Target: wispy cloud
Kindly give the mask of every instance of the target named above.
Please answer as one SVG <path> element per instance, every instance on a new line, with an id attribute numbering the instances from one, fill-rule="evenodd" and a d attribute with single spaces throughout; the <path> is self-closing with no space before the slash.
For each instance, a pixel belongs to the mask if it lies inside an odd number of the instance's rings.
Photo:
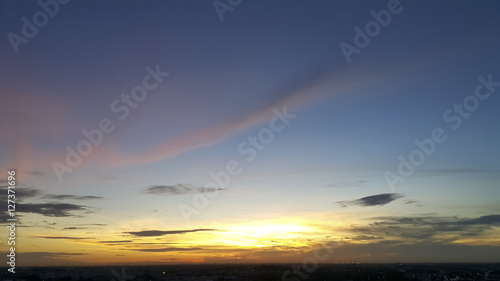
<path id="1" fill-rule="evenodd" d="M 421 207 L 424 206 L 421 202 L 421 201 L 410 199 L 406 200 L 404 200 L 404 203 L 407 204 L 413 204 L 417 207 Z"/>
<path id="2" fill-rule="evenodd" d="M 85 196 L 76 195 L 62 194 L 45 194 L 42 190 L 32 187 L 16 187 L 15 192 L 16 197 L 18 201 L 22 201 L 29 198 L 40 197 L 44 199 L 65 200 L 87 200 L 102 199 L 105 197 L 91 195 Z M 0 200 L 7 198 L 7 187 L 3 186 L 0 189 Z"/>
<path id="3" fill-rule="evenodd" d="M 86 227 L 64 227 L 63 230 L 74 230 L 87 229 Z"/>
<path id="4" fill-rule="evenodd" d="M 34 188 L 16 187 L 14 191 L 15 191 L 16 198 L 19 202 L 26 199 L 40 196 L 42 193 L 42 191 L 38 189 Z M 0 200 L 6 200 L 7 196 L 7 187 L 4 187 L 0 188 Z"/>
<path id="5" fill-rule="evenodd" d="M 105 197 L 95 196 L 88 196 L 70 195 L 64 195 L 49 194 L 44 196 L 44 198 L 50 199 L 61 200 L 66 200 L 70 199 L 75 200 L 89 200 L 102 199 Z"/>
<path id="6" fill-rule="evenodd" d="M 176 234 L 181 234 L 197 232 L 207 232 L 220 231 L 222 230 L 214 229 L 194 229 L 190 230 L 172 230 L 168 231 L 154 230 L 141 231 L 133 232 L 123 232 L 129 234 L 130 234 L 134 236 L 146 237 L 155 236 L 160 236 Z"/>
<path id="7" fill-rule="evenodd" d="M 274 108 L 291 113 L 295 110 L 309 104 L 330 96 L 351 91 L 355 89 L 368 86 L 372 83 L 388 78 L 397 73 L 397 67 L 391 68 L 395 70 L 374 73 L 364 69 L 362 65 L 358 65 L 357 68 L 335 69 L 331 67 L 320 67 L 307 73 L 301 77 L 297 77 L 288 85 L 284 85 L 282 90 L 278 91 L 262 106 L 249 114 L 235 118 L 223 124 L 200 130 L 191 133 L 163 143 L 139 154 L 133 155 L 122 153 L 116 153 L 102 158 L 103 162 L 112 167 L 118 166 L 139 165 L 163 160 L 192 150 L 217 144 L 237 132 L 270 120 L 274 115 L 273 110 Z M 359 77 L 363 77 L 363 83 L 359 83 Z"/>
<path id="8" fill-rule="evenodd" d="M 62 252 L 25 252 L 23 253 L 19 253 L 22 255 L 35 255 L 45 257 L 61 257 L 74 256 L 89 255 L 86 253 L 80 253 Z"/>
<path id="9" fill-rule="evenodd" d="M 155 249 L 157 248 L 149 249 L 134 249 L 134 251 L 151 252 L 176 252 L 191 251 L 204 250 L 201 248 L 190 248 L 172 247 L 169 247 L 165 248 L 161 248 Z"/>
<path id="10" fill-rule="evenodd" d="M 50 217 L 76 217 L 80 216 L 82 212 L 87 213 L 91 212 L 90 207 L 84 205 L 80 205 L 65 203 L 18 203 L 18 212 L 31 213 L 35 213 Z"/>
<path id="11" fill-rule="evenodd" d="M 379 194 L 365 197 L 353 200 L 343 201 L 337 201 L 336 203 L 343 207 L 354 205 L 366 207 L 375 206 L 382 206 L 392 202 L 400 198 L 404 197 L 404 195 L 396 193 L 387 193 L 385 194 Z"/>
<path id="12" fill-rule="evenodd" d="M 194 193 L 207 193 L 220 191 L 225 189 L 220 188 L 202 187 L 197 187 L 187 184 L 176 184 L 174 185 L 157 185 L 148 187 L 142 192 L 145 193 L 159 195 L 178 195 Z"/>
<path id="13" fill-rule="evenodd" d="M 72 240 L 82 240 L 95 239 L 95 237 L 77 237 L 59 236 L 36 236 L 36 238 L 51 239 L 55 239 Z"/>
<path id="14" fill-rule="evenodd" d="M 105 241 L 99 241 L 99 243 L 111 244 L 122 243 L 130 243 L 134 241 L 131 240 L 109 240 Z"/>
<path id="15" fill-rule="evenodd" d="M 66 200 L 70 199 L 75 200 L 90 200 L 101 199 L 104 197 L 96 196 L 64 195 L 48 194 L 44 194 L 42 190 L 35 188 L 31 188 L 17 187 L 15 190 L 16 201 L 17 205 L 17 212 L 22 213 L 35 213 L 50 217 L 79 217 L 84 213 L 88 213 L 92 212 L 92 208 L 89 206 L 76 204 L 52 202 L 32 203 L 23 203 L 33 198 L 53 200 Z M 7 202 L 7 187 L 0 187 L 0 203 Z M 0 218 L 8 215 L 4 212 L 0 213 Z"/>
<path id="16" fill-rule="evenodd" d="M 427 240 L 436 242 L 447 243 L 460 239 L 468 237 L 476 237 L 482 234 L 486 231 L 500 226 L 500 215 L 495 214 L 473 218 L 466 218 L 434 216 L 398 217 L 381 217 L 373 218 L 374 222 L 366 226 L 354 226 L 349 230 L 360 235 L 379 237 L 383 237 L 387 239 L 410 239 Z"/>

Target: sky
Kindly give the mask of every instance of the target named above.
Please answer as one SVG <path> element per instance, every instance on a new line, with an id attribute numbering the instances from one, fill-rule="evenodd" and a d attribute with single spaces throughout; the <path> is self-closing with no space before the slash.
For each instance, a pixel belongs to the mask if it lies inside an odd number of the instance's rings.
<path id="1" fill-rule="evenodd" d="M 500 262 L 500 162 L 499 157 L 500 81 L 500 1 L 301 1 L 297 0 L 183 1 L 4 1 L 0 3 L 1 64 L 0 151 L 1 221 L 16 217 L 15 245 L 8 246 L 8 227 L 1 236 L 2 252 L 7 253 L 15 246 L 18 266 L 189 263 L 299 263 L 312 257 L 318 262 Z M 7 212 L 8 198 L 16 202 L 13 216 Z M 15 198 L 8 196 L 10 181 L 15 179 Z M 10 180 L 8 171 L 16 172 Z"/>

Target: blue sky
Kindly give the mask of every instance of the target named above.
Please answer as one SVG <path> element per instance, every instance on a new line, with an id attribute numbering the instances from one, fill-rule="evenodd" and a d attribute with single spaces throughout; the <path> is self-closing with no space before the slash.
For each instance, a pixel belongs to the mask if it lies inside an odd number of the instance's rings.
<path id="1" fill-rule="evenodd" d="M 481 78 L 499 82 L 500 8 L 498 1 L 399 1 L 244 1 L 223 14 L 222 22 L 210 1 L 109 1 L 72 1 L 59 7 L 57 12 L 29 41 L 14 48 L 7 34 L 23 35 L 23 16 L 33 22 L 33 15 L 43 9 L 35 2 L 3 1 L 0 30 L 3 35 L 0 91 L 3 98 L 0 115 L 3 132 L 0 139 L 1 171 L 16 170 L 21 191 L 19 214 L 27 226 L 24 253 L 28 264 L 58 264 L 66 252 L 74 264 L 156 262 L 175 257 L 177 262 L 230 261 L 236 254 L 248 262 L 298 262 L 321 242 L 343 241 L 342 255 L 329 259 L 366 262 L 432 261 L 499 261 L 493 254 L 500 247 L 498 193 L 500 163 L 498 159 L 499 86 L 483 87 L 479 93 L 491 95 L 483 100 L 474 97 Z M 418 148 L 413 141 L 431 138 L 434 128 L 441 128 L 447 137 L 404 182 L 389 186 L 383 174 L 388 171 L 397 173 L 400 155 L 406 159 Z M 105 117 L 116 127 L 77 165 L 59 179 L 52 163 L 66 164 L 67 146 L 75 149 L 85 138 L 81 131 L 96 129 Z M 363 29 L 373 18 L 369 11 L 387 10 L 392 4 L 401 8 L 370 42 L 347 60 L 339 46 L 343 42 L 355 46 L 355 26 Z M 149 69 L 170 73 L 159 82 L 122 121 L 112 104 L 124 105 L 120 95 L 129 95 L 134 87 L 143 85 Z M 237 150 L 242 143 L 268 129 L 276 115 L 273 109 L 293 115 L 251 161 Z M 177 251 L 152 252 L 156 249 L 139 243 L 166 238 L 135 236 L 129 232 L 157 230 L 178 232 L 191 229 L 218 229 L 215 233 L 188 232 L 169 241 L 178 247 Z M 478 107 L 454 130 L 443 114 L 466 101 L 478 101 Z M 236 161 L 241 172 L 231 177 L 229 186 L 206 186 L 212 180 L 209 173 L 225 170 L 230 161 Z M 420 224 L 399 224 L 402 233 L 383 234 L 382 225 L 392 225 L 397 218 L 419 219 Z M 62 241 L 57 249 L 39 245 L 39 241 Z M 209 203 L 201 209 L 193 205 L 194 198 L 205 198 Z M 291 242 L 266 243 L 270 237 L 287 237 Z M 186 218 L 181 206 L 191 206 L 197 211 Z M 446 230 L 435 228 L 435 222 L 455 228 Z M 109 245 L 98 240 L 132 241 Z M 436 254 L 444 248 L 452 249 L 449 256 Z M 472 250 L 468 259 L 455 254 Z M 241 231 L 248 235 L 243 243 Z"/>

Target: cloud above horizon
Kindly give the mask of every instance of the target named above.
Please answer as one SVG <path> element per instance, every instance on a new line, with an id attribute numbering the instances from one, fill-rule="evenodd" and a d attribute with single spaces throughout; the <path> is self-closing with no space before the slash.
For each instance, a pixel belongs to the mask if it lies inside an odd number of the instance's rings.
<path id="1" fill-rule="evenodd" d="M 344 208 L 350 206 L 360 206 L 365 207 L 378 206 L 382 206 L 390 203 L 400 198 L 404 197 L 404 195 L 403 194 L 395 193 L 385 193 L 383 194 L 379 194 L 365 197 L 353 200 L 343 201 L 337 201 L 336 203 L 340 205 L 340 206 Z"/>
<path id="2" fill-rule="evenodd" d="M 71 240 L 80 240 L 95 239 L 95 237 L 77 237 L 59 236 L 36 236 L 36 238 L 50 239 L 54 239 Z"/>
<path id="3" fill-rule="evenodd" d="M 450 243 L 461 239 L 465 239 L 473 237 L 477 238 L 481 235 L 495 227 L 500 227 L 500 214 L 492 214 L 473 218 L 461 218 L 455 217 L 433 216 L 399 217 L 396 216 L 372 218 L 374 222 L 364 226 L 355 225 L 351 227 L 350 232 L 367 237 L 371 237 L 374 239 L 402 239 L 406 240 L 411 239 L 423 240 L 431 242 Z"/>
<path id="4" fill-rule="evenodd" d="M 102 199 L 105 197 L 95 196 L 66 195 L 48 194 L 44 194 L 43 190 L 31 187 L 16 187 L 14 195 L 15 195 L 17 208 L 16 211 L 20 213 L 34 213 L 43 215 L 49 217 L 81 217 L 83 213 L 91 213 L 92 209 L 90 206 L 77 204 L 52 202 L 32 203 L 23 203 L 34 198 L 44 199 L 63 200 L 73 199 L 71 200 L 87 200 Z M 7 204 L 7 187 L 3 186 L 0 189 L 0 203 Z M 7 218 L 7 211 L 2 211 L 0 214 L 0 218 Z"/>
<path id="5" fill-rule="evenodd" d="M 155 230 L 151 230 L 132 232 L 125 232 L 123 233 L 129 234 L 135 236 L 143 237 L 160 236 L 176 234 L 182 234 L 196 232 L 209 232 L 220 231 L 222 230 L 214 229 L 193 229 L 191 230 L 173 230 L 167 231 Z"/>
<path id="6" fill-rule="evenodd" d="M 30 213 L 34 213 L 39 214 L 50 217 L 81 217 L 81 213 L 88 213 L 92 212 L 89 206 L 73 204 L 65 203 L 18 203 L 17 212 Z"/>
<path id="7" fill-rule="evenodd" d="M 201 187 L 196 187 L 192 185 L 179 183 L 174 185 L 156 185 L 145 188 L 142 192 L 143 193 L 159 195 L 179 195 L 195 193 L 209 193 L 216 192 L 224 190 L 223 188 Z"/>
<path id="8" fill-rule="evenodd" d="M 70 199 L 77 200 L 89 200 L 102 199 L 105 197 L 95 196 L 88 196 L 70 195 L 64 195 L 49 194 L 44 196 L 44 198 L 50 199 L 61 200 L 66 200 Z"/>
<path id="9" fill-rule="evenodd" d="M 202 250 L 202 248 L 191 248 L 173 247 L 168 247 L 166 248 L 161 248 L 143 249 L 133 249 L 134 251 L 149 252 L 170 252 L 174 251 L 178 252 L 187 251 L 191 251 Z"/>

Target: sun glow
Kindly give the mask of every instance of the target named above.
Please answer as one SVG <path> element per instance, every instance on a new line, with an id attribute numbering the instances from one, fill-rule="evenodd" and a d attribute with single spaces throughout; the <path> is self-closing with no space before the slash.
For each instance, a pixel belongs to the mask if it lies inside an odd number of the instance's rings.
<path id="1" fill-rule="evenodd" d="M 225 231 L 221 238 L 216 240 L 218 243 L 246 248 L 256 248 L 282 246 L 293 247 L 307 246 L 307 244 L 304 238 L 309 233 L 315 233 L 315 229 L 307 226 L 294 223 L 256 223 L 252 224 L 238 225 L 230 227 L 228 231 Z"/>

